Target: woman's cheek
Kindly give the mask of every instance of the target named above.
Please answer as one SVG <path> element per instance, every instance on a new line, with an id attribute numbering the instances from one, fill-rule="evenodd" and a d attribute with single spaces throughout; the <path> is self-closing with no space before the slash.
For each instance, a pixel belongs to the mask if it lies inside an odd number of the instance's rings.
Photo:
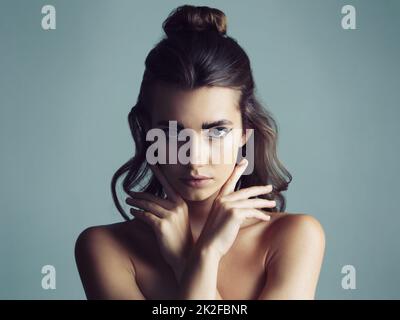
<path id="1" fill-rule="evenodd" d="M 233 171 L 235 164 L 221 164 L 213 167 L 213 172 L 215 172 L 216 173 L 215 178 L 215 180 L 219 187 L 221 187 L 227 180 L 231 175 Z"/>
<path id="2" fill-rule="evenodd" d="M 230 165 L 236 162 L 237 154 L 238 149 L 236 140 L 233 135 L 229 135 L 222 139 L 217 139 L 213 141 L 210 146 L 210 160 L 211 164 L 216 165 Z"/>

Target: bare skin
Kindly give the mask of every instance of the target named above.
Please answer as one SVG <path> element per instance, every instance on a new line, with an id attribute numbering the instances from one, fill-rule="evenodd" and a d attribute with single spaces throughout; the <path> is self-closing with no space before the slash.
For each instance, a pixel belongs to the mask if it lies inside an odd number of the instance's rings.
<path id="1" fill-rule="evenodd" d="M 236 166 L 234 162 L 226 164 L 207 164 L 213 148 L 206 144 L 191 154 L 190 164 L 168 164 L 150 167 L 168 196 L 165 200 L 146 193 L 131 194 L 126 203 L 140 209 L 130 210 L 136 218 L 132 221 L 88 228 L 82 232 L 76 243 L 75 254 L 79 272 L 88 299 L 313 299 L 314 297 L 324 253 L 325 237 L 322 227 L 316 219 L 309 215 L 265 211 L 261 208 L 274 208 L 275 204 L 268 200 L 251 198 L 272 191 L 264 186 L 255 186 L 237 191 L 233 189 L 247 166 Z M 154 99 L 154 105 L 162 106 L 153 115 L 154 126 L 161 120 L 176 119 L 185 127 L 195 130 L 195 143 L 203 139 L 202 125 L 224 119 L 229 121 L 229 128 L 241 129 L 241 114 L 237 107 L 237 92 L 227 88 L 202 88 L 188 92 L 158 87 Z M 213 181 L 206 187 L 198 188 L 187 187 L 179 178 L 190 174 L 208 175 Z M 222 137 L 222 141 L 232 146 L 233 154 L 246 142 L 247 136 L 240 134 L 242 129 Z"/>
<path id="2" fill-rule="evenodd" d="M 270 221 L 260 221 L 241 229 L 233 246 L 220 261 L 218 269 L 218 280 L 217 287 L 222 299 L 237 299 L 241 300 L 258 299 L 313 299 L 323 254 L 321 229 L 310 215 L 273 212 Z M 78 243 L 77 255 L 79 270 L 86 294 L 88 299 L 175 299 L 178 291 L 178 282 L 170 266 L 162 259 L 155 236 L 150 227 L 138 219 L 109 225 L 91 227 L 83 232 Z M 286 238 L 288 247 L 292 247 L 291 252 L 273 265 L 274 256 L 279 256 L 284 249 L 282 245 Z M 301 277 L 307 275 L 307 286 L 301 287 L 304 281 L 291 279 L 292 274 Z M 298 239 L 308 229 L 312 230 L 305 239 Z M 281 280 L 272 278 L 273 274 L 279 274 Z M 286 274 L 280 275 L 278 269 L 283 269 Z M 296 242 L 303 247 L 298 252 Z M 264 297 L 259 296 L 264 290 Z"/>
<path id="3" fill-rule="evenodd" d="M 321 226 L 315 218 L 305 214 L 269 213 L 270 218 L 244 224 L 238 218 L 250 217 L 251 210 L 247 208 L 227 214 L 218 206 L 210 213 L 199 237 L 190 237 L 194 240 L 188 252 L 179 251 L 179 244 L 186 242 L 185 232 L 180 232 L 187 221 L 181 217 L 189 217 L 188 213 L 177 209 L 167 217 L 163 228 L 157 229 L 147 219 L 156 217 L 150 212 L 146 212 L 146 217 L 127 222 L 89 228 L 83 232 L 77 240 L 75 253 L 78 267 L 85 290 L 88 299 L 260 299 L 313 299 L 321 267 L 325 243 L 324 234 Z M 243 166 L 237 166 L 216 199 L 227 207 L 228 200 L 250 192 L 262 192 L 263 188 L 248 188 L 232 193 L 232 189 L 243 170 Z M 160 176 L 170 198 L 174 198 L 171 186 Z M 176 251 L 178 256 L 185 255 L 188 259 L 173 259 Z M 224 216 L 222 223 L 214 223 Z M 163 232 L 164 236 L 161 241 L 158 235 Z M 259 219 L 264 217 L 264 213 L 260 213 Z M 168 230 L 172 231 L 168 239 Z M 255 209 L 253 218 L 257 217 Z M 253 198 L 244 201 L 255 201 Z M 240 228 L 236 229 L 239 222 Z"/>

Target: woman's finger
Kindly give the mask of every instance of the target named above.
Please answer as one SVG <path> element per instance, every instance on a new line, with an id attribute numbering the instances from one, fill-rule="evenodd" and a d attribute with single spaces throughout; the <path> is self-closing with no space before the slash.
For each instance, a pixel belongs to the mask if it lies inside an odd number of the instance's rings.
<path id="1" fill-rule="evenodd" d="M 236 213 L 236 217 L 237 215 L 241 221 L 242 220 L 250 218 L 254 218 L 266 221 L 268 221 L 271 219 L 270 215 L 266 212 L 261 210 L 249 208 L 244 208 L 246 209 L 238 209 Z"/>
<path id="2" fill-rule="evenodd" d="M 272 208 L 276 206 L 276 203 L 277 202 L 259 198 L 254 198 L 256 199 L 251 199 L 241 200 L 230 202 L 230 206 L 233 208 Z"/>
<path id="3" fill-rule="evenodd" d="M 244 158 L 240 161 L 238 165 L 236 165 L 231 175 L 225 183 L 221 189 L 218 195 L 220 197 L 225 196 L 233 192 L 237 183 L 241 176 L 244 172 L 247 166 L 248 162 L 248 160 Z"/>
<path id="4" fill-rule="evenodd" d="M 236 201 L 238 200 L 247 199 L 251 197 L 257 196 L 271 192 L 273 188 L 271 184 L 266 186 L 254 186 L 239 190 L 228 195 L 224 196 L 224 199 L 228 201 Z"/>
<path id="5" fill-rule="evenodd" d="M 169 199 L 175 202 L 179 200 L 180 197 L 171 186 L 158 166 L 156 165 L 149 164 L 150 168 L 164 188 L 166 194 Z"/>
<path id="6" fill-rule="evenodd" d="M 146 223 L 152 227 L 153 228 L 157 227 L 158 224 L 160 219 L 158 217 L 151 213 L 144 211 L 131 208 L 130 211 L 133 216 Z"/>
<path id="7" fill-rule="evenodd" d="M 268 221 L 271 219 L 271 216 L 267 213 L 261 210 L 253 209 L 247 210 L 249 209 L 244 209 L 245 218 L 256 218 L 261 220 Z"/>
<path id="8" fill-rule="evenodd" d="M 144 199 L 150 201 L 151 201 L 168 210 L 172 210 L 173 208 L 173 203 L 170 201 L 166 199 L 162 199 L 154 195 L 148 193 L 142 192 L 135 192 L 129 191 L 128 193 L 132 198 L 137 199 Z"/>
<path id="9" fill-rule="evenodd" d="M 137 207 L 150 212 L 160 218 L 163 218 L 170 214 L 170 212 L 157 204 L 143 199 L 137 199 L 129 198 L 130 197 L 126 198 L 126 203 L 133 206 Z"/>

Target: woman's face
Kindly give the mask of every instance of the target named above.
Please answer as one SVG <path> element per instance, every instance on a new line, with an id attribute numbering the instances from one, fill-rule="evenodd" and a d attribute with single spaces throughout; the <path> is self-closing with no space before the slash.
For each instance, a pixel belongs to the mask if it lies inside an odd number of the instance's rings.
<path id="1" fill-rule="evenodd" d="M 239 148 L 245 144 L 246 140 L 242 130 L 242 119 L 238 104 L 240 92 L 229 88 L 215 87 L 202 87 L 195 90 L 185 91 L 166 86 L 158 85 L 154 88 L 152 99 L 152 128 L 163 129 L 167 138 L 165 148 L 161 152 L 166 154 L 166 164 L 158 164 L 171 185 L 185 200 L 196 201 L 204 200 L 220 190 L 231 174 L 236 163 Z M 199 175 L 211 177 L 200 186 L 191 185 L 184 180 L 192 175 Z M 190 133 L 190 137 L 180 141 L 176 138 L 182 129 L 190 129 L 185 131 Z M 179 148 L 185 145 L 183 155 L 186 159 L 186 164 L 182 160 L 182 153 L 179 155 Z M 176 121 L 176 127 L 171 127 L 171 134 L 169 130 L 169 121 Z M 168 150 L 172 144 L 176 144 L 176 150 L 169 154 Z M 169 160 L 176 158 L 175 164 Z"/>

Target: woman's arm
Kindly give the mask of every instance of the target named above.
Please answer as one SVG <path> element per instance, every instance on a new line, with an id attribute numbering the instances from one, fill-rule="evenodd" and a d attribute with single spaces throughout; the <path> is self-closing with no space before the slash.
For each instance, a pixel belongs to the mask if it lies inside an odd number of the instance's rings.
<path id="1" fill-rule="evenodd" d="M 220 258 L 218 254 L 210 248 L 204 248 L 198 245 L 197 244 L 192 251 L 187 261 L 186 266 L 182 274 L 177 298 L 181 300 L 205 299 L 206 300 L 223 300 L 217 289 L 217 277 Z"/>
<path id="2" fill-rule="evenodd" d="M 271 259 L 265 269 L 267 275 L 265 286 L 257 300 L 273 300 L 314 299 L 320 271 L 323 260 L 325 245 L 325 233 L 319 221 L 310 215 L 302 214 L 295 214 L 280 219 L 274 227 L 275 234 Z M 222 299 L 217 290 L 217 275 L 220 256 L 215 250 L 202 248 L 197 245 L 188 261 L 182 277 L 178 299 Z"/>
<path id="3" fill-rule="evenodd" d="M 292 214 L 281 218 L 273 227 L 274 236 L 268 264 L 264 267 L 267 274 L 266 283 L 258 299 L 259 300 L 275 300 L 314 299 L 325 249 L 325 236 L 323 228 L 317 219 L 310 215 L 304 214 Z"/>
<path id="4" fill-rule="evenodd" d="M 189 283 L 194 280 L 190 278 L 196 273 L 200 274 L 200 278 L 205 277 L 204 273 L 205 274 L 209 274 L 207 272 L 203 272 L 201 269 L 205 267 L 206 269 L 210 267 L 214 269 L 213 264 L 215 263 L 218 267 L 219 260 L 216 256 L 212 257 L 212 256 L 203 251 L 203 254 L 200 254 L 198 248 L 195 248 L 196 251 L 193 251 L 190 256 L 190 259 L 185 261 L 177 268 L 173 270 L 178 283 L 179 288 L 181 288 L 180 294 L 181 296 L 177 299 L 188 299 L 182 297 L 182 286 L 183 288 L 182 281 L 183 273 L 187 268 L 187 273 L 185 281 Z M 219 300 L 223 300 L 223 299 L 219 292 L 217 288 L 216 281 L 215 284 L 215 296 L 211 299 Z M 211 260 L 210 263 L 204 264 L 204 260 Z M 187 286 L 187 283 L 184 285 Z M 190 264 L 187 263 L 190 262 Z M 212 295 L 212 293 L 209 294 Z"/>
<path id="5" fill-rule="evenodd" d="M 231 175 L 223 186 L 214 202 L 201 233 L 194 246 L 189 257 L 180 282 L 179 291 L 178 295 L 179 299 L 222 299 L 218 293 L 217 288 L 217 280 L 218 268 L 221 257 L 225 255 L 232 245 L 237 236 L 241 224 L 247 218 L 257 218 L 263 220 L 270 220 L 270 217 L 263 211 L 257 208 L 275 207 L 275 202 L 264 199 L 247 199 L 250 197 L 266 193 L 272 191 L 272 185 L 264 186 L 255 186 L 234 192 L 234 188 L 241 175 L 242 175 L 248 163 L 247 159 L 243 159 L 234 169 Z"/>
<path id="6" fill-rule="evenodd" d="M 88 300 L 96 299 L 107 300 L 111 299 L 134 300 L 146 300 L 135 280 L 135 274 L 133 267 L 124 250 L 113 238 L 106 229 L 99 227 L 90 227 L 83 231 L 79 236 L 75 245 L 75 259 L 85 293 Z M 190 269 L 193 270 L 197 263 L 197 254 L 193 254 L 191 260 Z M 215 286 L 213 299 L 222 300 L 222 298 Z M 210 262 L 214 260 L 204 256 L 204 260 Z M 182 274 L 183 269 L 176 274 Z M 189 274 L 193 274 L 193 271 L 189 271 Z M 209 266 L 213 264 L 205 264 Z M 201 273 L 202 277 L 205 274 Z"/>

